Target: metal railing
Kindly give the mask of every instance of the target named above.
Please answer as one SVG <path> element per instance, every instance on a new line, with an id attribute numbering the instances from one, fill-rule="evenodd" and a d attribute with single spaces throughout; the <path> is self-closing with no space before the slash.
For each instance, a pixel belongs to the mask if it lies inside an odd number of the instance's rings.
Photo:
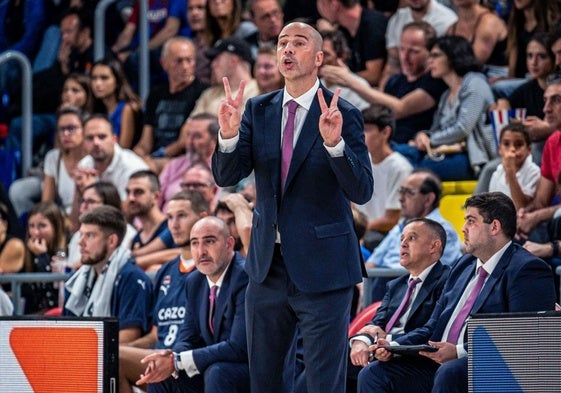
<path id="1" fill-rule="evenodd" d="M 405 268 L 370 268 L 366 269 L 368 277 L 363 279 L 363 297 L 362 301 L 363 307 L 366 307 L 372 303 L 372 291 L 373 279 L 378 278 L 396 278 L 409 273 Z"/>
<path id="2" fill-rule="evenodd" d="M 11 284 L 11 297 L 14 308 L 14 315 L 23 315 L 21 288 L 22 284 L 28 283 L 43 282 L 45 283 L 50 282 L 59 282 L 66 281 L 71 275 L 71 273 L 18 273 L 14 274 L 10 274 L 0 275 L 0 284 L 8 283 Z"/>
<path id="3" fill-rule="evenodd" d="M 25 283 L 40 282 L 54 282 L 66 280 L 70 277 L 72 273 L 18 273 L 10 274 L 0 275 L 0 284 L 7 283 L 11 284 L 12 296 L 12 301 L 14 305 L 14 315 L 22 315 L 23 311 L 21 308 L 21 285 Z M 408 273 L 406 269 L 402 268 L 388 269 L 390 268 L 372 268 L 367 270 L 368 278 L 363 279 L 364 291 L 363 304 L 365 307 L 373 302 L 369 299 L 371 291 L 372 279 L 377 278 L 396 278 Z M 557 275 L 561 275 L 561 265 L 554 270 Z M 152 280 L 155 276 L 155 272 L 148 275 Z"/>
<path id="4" fill-rule="evenodd" d="M 14 306 L 14 315 L 23 315 L 21 288 L 22 284 L 40 282 L 46 283 L 55 282 L 64 282 L 75 273 L 48 273 L 17 273 L 0 275 L 0 284 L 4 284 L 7 283 L 11 285 L 11 299 Z M 146 273 L 150 278 L 153 281 L 156 275 L 155 271 L 154 272 Z"/>
<path id="5" fill-rule="evenodd" d="M 21 115 L 22 121 L 22 173 L 26 173 L 31 166 L 32 160 L 33 145 L 31 121 L 32 119 L 32 68 L 28 58 L 22 53 L 18 51 L 10 50 L 0 54 L 0 65 L 11 60 L 17 61 L 21 67 L 22 71 L 22 84 L 21 88 L 22 98 L 22 111 Z"/>
<path id="6" fill-rule="evenodd" d="M 138 52 L 139 50 L 139 95 L 145 101 L 149 92 L 149 76 L 150 72 L 149 61 L 148 36 L 148 23 L 147 19 L 148 5 L 148 0 L 139 0 L 139 45 Z M 105 16 L 107 8 L 117 0 L 101 0 L 96 7 L 95 11 L 94 42 L 94 61 L 102 60 L 105 54 Z"/>

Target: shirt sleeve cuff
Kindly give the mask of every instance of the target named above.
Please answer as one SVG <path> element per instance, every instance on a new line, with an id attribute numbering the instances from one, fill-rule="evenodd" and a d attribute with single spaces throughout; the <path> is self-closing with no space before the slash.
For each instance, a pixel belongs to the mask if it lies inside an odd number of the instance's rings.
<path id="1" fill-rule="evenodd" d="M 179 368 L 183 368 L 188 376 L 191 377 L 200 374 L 200 373 L 194 361 L 193 354 L 191 350 L 187 351 L 181 352 L 181 363 Z"/>
<path id="2" fill-rule="evenodd" d="M 336 146 L 330 147 L 324 144 L 324 146 L 331 157 L 335 158 L 336 157 L 341 157 L 344 155 L 345 143 L 343 139 L 342 138 Z"/>
<path id="3" fill-rule="evenodd" d="M 463 343 L 461 344 L 457 344 L 456 346 L 456 350 L 458 359 L 461 358 L 465 357 L 467 356 L 467 352 L 464 347 Z"/>
<path id="4" fill-rule="evenodd" d="M 220 131 L 218 133 L 218 148 L 220 152 L 225 153 L 230 153 L 234 151 L 236 147 L 239 140 L 239 133 L 235 136 L 231 138 L 225 139 L 224 140 L 221 136 Z"/>
<path id="5" fill-rule="evenodd" d="M 373 343 L 372 339 L 369 336 L 365 335 L 357 334 L 349 339 L 349 344 L 351 347 L 354 341 L 359 341 L 363 342 L 368 346 L 372 345 Z"/>

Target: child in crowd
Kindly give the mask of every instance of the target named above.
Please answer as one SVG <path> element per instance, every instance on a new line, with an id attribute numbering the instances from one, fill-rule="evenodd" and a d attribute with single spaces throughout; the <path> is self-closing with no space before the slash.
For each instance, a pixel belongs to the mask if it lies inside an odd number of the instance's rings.
<path id="1" fill-rule="evenodd" d="M 522 123 L 515 122 L 505 126 L 500 132 L 499 147 L 499 154 L 501 158 L 501 163 L 492 175 L 489 186 L 489 191 L 501 191 L 512 198 L 517 210 L 527 205 L 534 197 L 540 176 L 540 168 L 532 161 L 531 150 L 531 142 L 528 130 Z"/>

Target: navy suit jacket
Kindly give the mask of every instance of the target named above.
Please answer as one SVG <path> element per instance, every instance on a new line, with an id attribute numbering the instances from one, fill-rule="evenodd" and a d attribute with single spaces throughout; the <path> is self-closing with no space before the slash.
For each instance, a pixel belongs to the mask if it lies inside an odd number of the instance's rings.
<path id="1" fill-rule="evenodd" d="M 517 244 L 512 243 L 506 250 L 480 292 L 470 314 L 481 313 L 497 313 L 554 310 L 556 296 L 552 271 L 546 263 L 528 252 Z M 418 344 L 425 343 L 430 339 L 434 341 L 442 341 L 442 336 L 451 316 L 467 285 L 474 276 L 477 259 L 472 254 L 467 254 L 458 260 L 452 269 L 440 299 L 428 323 L 424 326 L 414 330 L 396 339 L 399 344 Z M 464 344 L 468 336 L 464 335 Z"/>
<path id="2" fill-rule="evenodd" d="M 257 199 L 254 211 L 250 246 L 246 268 L 252 280 L 262 283 L 269 272 L 278 228 L 281 236 L 281 248 L 288 274 L 298 289 L 307 292 L 323 292 L 352 286 L 361 280 L 361 261 L 359 245 L 353 227 L 350 201 L 360 204 L 366 203 L 373 193 L 373 182 L 370 160 L 364 143 L 363 120 L 359 110 L 339 97 L 338 107 L 343 117 L 342 136 L 346 144 L 343 157 L 332 158 L 325 149 L 318 125 L 321 109 L 316 95 L 307 115 L 293 153 L 284 191 L 280 190 L 281 146 L 281 126 L 283 89 L 247 100 L 239 133 L 239 141 L 234 152 L 224 153 L 217 148 L 213 156 L 212 168 L 216 182 L 221 186 L 234 185 L 255 170 Z M 328 104 L 334 94 L 321 86 Z"/>
<path id="3" fill-rule="evenodd" d="M 214 325 L 214 334 L 211 333 L 208 324 L 209 294 L 210 290 L 206 276 L 195 269 L 186 280 L 186 290 L 187 294 L 185 323 L 180 327 L 179 336 L 174 347 L 174 352 L 180 352 L 192 350 L 193 358 L 198 369 L 202 374 L 209 365 L 219 362 L 248 363 L 246 344 L 245 313 L 244 305 L 245 301 L 245 294 L 248 278 L 243 266 L 244 262 L 243 258 L 237 251 L 226 273 L 215 304 Z"/>
<path id="4" fill-rule="evenodd" d="M 414 300 L 406 322 L 404 328 L 406 333 L 427 323 L 436 305 L 449 274 L 449 267 L 437 261 L 424 282 Z M 385 328 L 404 298 L 408 288 L 409 275 L 408 274 L 390 281 L 387 285 L 387 289 L 381 304 L 372 320 L 371 324 Z"/>

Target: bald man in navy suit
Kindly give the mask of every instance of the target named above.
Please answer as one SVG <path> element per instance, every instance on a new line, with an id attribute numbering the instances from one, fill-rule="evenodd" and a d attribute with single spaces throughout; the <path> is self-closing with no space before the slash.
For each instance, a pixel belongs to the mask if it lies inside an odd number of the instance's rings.
<path id="1" fill-rule="evenodd" d="M 250 99 L 247 103 L 242 117 L 242 87 L 234 98 L 231 93 L 228 80 L 224 80 L 226 95 L 218 113 L 220 128 L 218 146 L 213 157 L 212 166 L 217 185 L 232 186 L 255 171 L 257 201 L 255 205 L 250 247 L 246 267 L 250 278 L 246 298 L 246 309 L 251 386 L 253 392 L 283 392 L 291 388 L 283 382 L 282 370 L 294 339 L 297 324 L 302 334 L 308 393 L 344 392 L 347 361 L 347 332 L 353 288 L 361 279 L 361 260 L 359 244 L 353 228 L 351 202 L 362 204 L 369 200 L 373 191 L 373 182 L 369 157 L 364 141 L 362 116 L 359 110 L 320 85 L 317 74 L 323 59 L 321 35 L 311 26 L 299 22 L 287 24 L 280 33 L 277 46 L 277 65 L 285 80 L 285 89 Z"/>
<path id="2" fill-rule="evenodd" d="M 244 305 L 247 282 L 247 275 L 243 268 L 244 258 L 233 250 L 235 241 L 231 235 L 227 226 L 223 221 L 215 217 L 205 217 L 195 223 L 190 233 L 190 247 L 197 271 L 192 272 L 186 281 L 186 312 L 184 324 L 180 327 L 177 340 L 172 350 L 160 350 L 146 357 L 141 361 L 148 366 L 136 385 L 148 383 L 148 392 L 155 393 L 187 392 L 192 393 L 249 393 L 249 374 L 247 358 Z M 209 298 L 215 287 L 214 302 Z"/>

